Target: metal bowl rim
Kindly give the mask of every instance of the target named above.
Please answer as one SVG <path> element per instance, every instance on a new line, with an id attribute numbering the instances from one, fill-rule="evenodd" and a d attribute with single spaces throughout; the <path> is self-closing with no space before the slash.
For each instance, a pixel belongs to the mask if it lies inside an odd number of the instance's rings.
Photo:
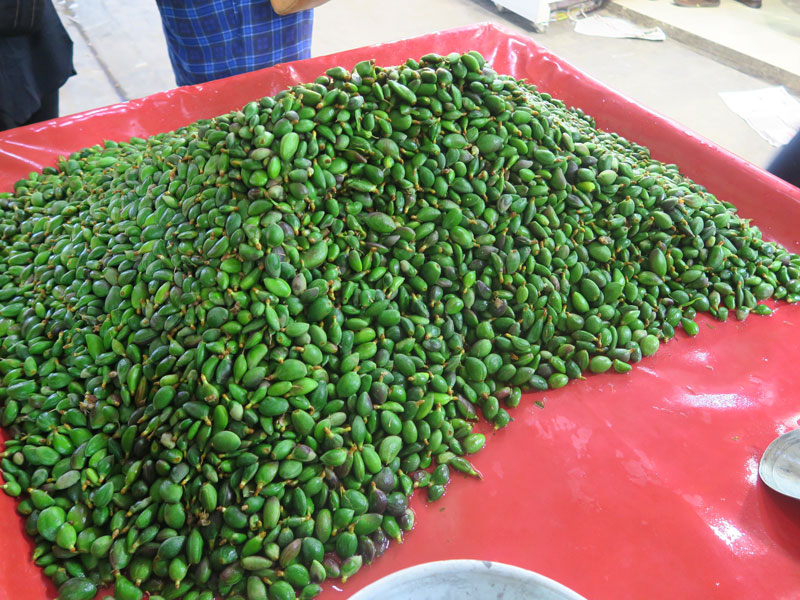
<path id="1" fill-rule="evenodd" d="M 352 595 L 349 600 L 373 600 L 380 597 L 381 593 L 405 584 L 423 577 L 450 574 L 469 576 L 474 576 L 476 570 L 482 567 L 487 572 L 492 572 L 499 577 L 513 580 L 561 594 L 565 600 L 586 600 L 584 597 L 556 581 L 538 573 L 523 568 L 494 561 L 465 559 L 451 559 L 424 563 L 403 569 L 385 576 Z"/>
<path id="2" fill-rule="evenodd" d="M 759 462 L 759 475 L 762 481 L 770 488 L 782 494 L 796 499 L 800 499 L 800 492 L 796 493 L 789 492 L 784 488 L 777 484 L 773 476 L 773 471 L 776 465 L 775 459 L 779 456 L 778 451 L 789 440 L 795 441 L 794 438 L 798 438 L 795 443 L 800 443 L 800 429 L 796 429 L 780 435 L 771 442 L 763 453 Z M 797 488 L 800 489 L 800 483 Z"/>

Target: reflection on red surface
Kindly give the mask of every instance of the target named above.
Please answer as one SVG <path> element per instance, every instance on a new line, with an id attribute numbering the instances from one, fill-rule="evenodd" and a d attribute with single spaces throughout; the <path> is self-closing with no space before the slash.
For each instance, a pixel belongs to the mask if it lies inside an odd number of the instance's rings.
<path id="1" fill-rule="evenodd" d="M 411 503 L 418 512 L 418 525 L 406 540 L 344 584 L 328 585 L 322 599 L 344 598 L 384 575 L 422 562 L 455 558 L 490 559 L 531 569 L 565 584 L 590 599 L 800 599 L 800 503 L 771 491 L 757 479 L 759 456 L 776 436 L 799 425 L 800 397 L 795 376 L 800 355 L 800 308 L 782 305 L 770 316 L 723 324 L 703 317 L 697 338 L 679 335 L 627 375 L 594 375 L 556 391 L 527 396 L 512 414 L 516 421 L 505 430 L 490 434 L 486 449 L 473 458 L 484 479 L 478 482 L 458 475 L 442 500 L 428 507 L 420 496 Z M 277 92 L 292 81 L 310 81 L 328 67 L 374 57 L 381 64 L 395 64 L 426 53 L 477 50 L 492 61 L 497 71 L 524 78 L 595 117 L 599 125 L 649 147 L 656 159 L 679 163 L 685 172 L 721 198 L 732 201 L 771 238 L 800 251 L 800 191 L 608 89 L 523 37 L 492 26 L 475 26 L 308 60 L 191 88 L 182 88 L 147 98 L 0 134 L 0 189 L 8 189 L 17 178 L 54 162 L 56 156 L 103 141 L 157 133 L 237 108 L 252 99 Z M 39 600 L 56 596 L 28 557 L 32 548 L 11 500 L 0 493 L 0 554 L 0 599 Z M 544 410 L 532 401 L 545 400 Z"/>

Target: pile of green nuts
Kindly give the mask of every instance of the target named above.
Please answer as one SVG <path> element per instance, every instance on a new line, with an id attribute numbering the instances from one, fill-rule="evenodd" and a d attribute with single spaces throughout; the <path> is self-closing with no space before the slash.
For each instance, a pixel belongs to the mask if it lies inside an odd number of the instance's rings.
<path id="1" fill-rule="evenodd" d="M 800 300 L 800 258 L 768 241 L 725 203 L 633 143 L 595 128 L 593 119 L 521 81 L 495 73 L 478 53 L 427 56 L 387 69 L 362 61 L 350 72 L 341 67 L 236 111 L 146 139 L 99 145 L 76 152 L 0 194 L 0 419 L 9 436 L 1 462 L 5 493 L 19 497 L 18 510 L 36 544 L 32 559 L 60 588 L 61 600 L 89 600 L 101 586 L 114 585 L 117 600 L 230 598 L 251 600 L 313 598 L 327 578 L 347 579 L 415 525 L 409 499 L 417 487 L 433 502 L 444 494 L 452 470 L 480 477 L 468 458 L 487 442 L 473 426 L 482 417 L 501 429 L 526 389 L 559 388 L 587 372 L 626 371 L 681 329 L 697 335 L 696 313 L 709 312 L 721 320 L 771 312 L 764 299 Z"/>

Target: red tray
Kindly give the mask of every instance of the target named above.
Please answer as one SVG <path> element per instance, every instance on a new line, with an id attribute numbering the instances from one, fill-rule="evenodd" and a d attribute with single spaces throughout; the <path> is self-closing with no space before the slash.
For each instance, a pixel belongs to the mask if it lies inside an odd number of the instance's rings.
<path id="1" fill-rule="evenodd" d="M 411 503 L 418 513 L 417 526 L 404 541 L 346 583 L 327 584 L 322 600 L 345 598 L 375 580 L 396 570 L 433 560 L 464 558 L 494 560 L 530 569 L 557 580 L 590 599 L 800 599 L 800 504 L 770 490 L 757 478 L 759 456 L 778 434 L 798 426 L 800 399 L 793 372 L 800 357 L 800 307 L 783 304 L 771 316 L 721 323 L 702 317 L 700 334 L 693 339 L 681 334 L 626 375 L 602 374 L 555 391 L 525 396 L 509 428 L 489 436 L 486 449 L 473 458 L 485 478 L 480 482 L 456 476 L 445 497 L 429 507 L 420 496 Z M 492 25 L 478 25 L 306 60 L 202 85 L 178 89 L 0 134 L 0 189 L 9 189 L 15 180 L 54 162 L 55 157 L 109 139 L 118 140 L 160 132 L 238 108 L 253 99 L 275 93 L 292 82 L 312 80 L 326 68 L 374 57 L 379 64 L 396 64 L 427 53 L 478 50 L 501 72 L 525 79 L 595 117 L 599 126 L 649 147 L 656 159 L 680 164 L 685 173 L 717 195 L 736 204 L 769 238 L 800 252 L 800 191 L 685 129 L 618 94 L 522 36 Z M 57 595 L 29 558 L 32 547 L 11 499 L 0 493 L 0 599 L 41 600 Z"/>

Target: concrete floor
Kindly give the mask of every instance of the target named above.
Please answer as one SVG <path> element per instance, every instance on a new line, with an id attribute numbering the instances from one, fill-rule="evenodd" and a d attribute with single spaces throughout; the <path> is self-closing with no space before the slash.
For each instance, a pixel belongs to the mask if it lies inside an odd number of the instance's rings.
<path id="1" fill-rule="evenodd" d="M 655 22 L 666 25 L 667 32 L 677 39 L 711 51 L 718 58 L 740 70 L 763 76 L 800 94 L 800 0 L 764 0 L 760 9 L 754 9 L 734 0 L 721 0 L 719 6 L 707 8 L 690 8 L 680 7 L 667 0 L 614 0 L 611 8 L 638 21 Z"/>
<path id="2" fill-rule="evenodd" d="M 488 0 L 336 0 L 316 9 L 312 53 L 320 55 L 479 22 L 496 22 L 531 37 L 538 43 L 609 86 L 758 165 L 765 166 L 776 152 L 722 102 L 718 92 L 757 89 L 774 83 L 747 75 L 671 38 L 663 42 L 598 38 L 574 34 L 570 20 L 552 23 L 545 33 L 533 33 L 525 21 L 507 13 L 500 14 Z M 62 114 L 69 114 L 144 96 L 175 87 L 157 8 L 152 1 L 131 3 L 123 0 L 56 0 L 56 5 L 75 44 L 76 75 L 62 89 Z M 653 0 L 620 0 L 633 3 Z M 598 14 L 611 14 L 604 8 Z"/>

